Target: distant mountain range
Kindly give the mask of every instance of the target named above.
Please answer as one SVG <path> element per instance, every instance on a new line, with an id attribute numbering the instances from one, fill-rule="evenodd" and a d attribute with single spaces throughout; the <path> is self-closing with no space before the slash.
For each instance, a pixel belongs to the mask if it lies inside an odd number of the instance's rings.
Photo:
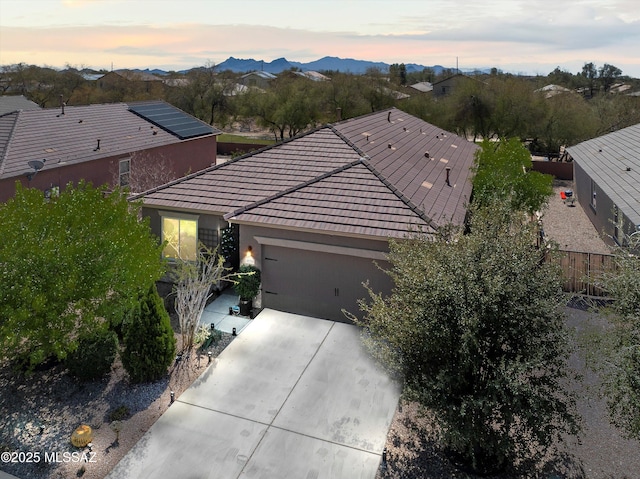
<path id="1" fill-rule="evenodd" d="M 362 74 L 372 68 L 378 69 L 384 73 L 389 71 L 390 64 L 382 62 L 375 62 L 326 56 L 318 60 L 306 63 L 290 61 L 285 58 L 279 58 L 270 62 L 252 59 L 239 59 L 231 57 L 215 66 L 217 71 L 230 71 L 238 73 L 245 73 L 253 71 L 262 71 L 277 74 L 292 68 L 297 68 L 303 71 L 337 71 L 345 73 Z M 440 65 L 428 66 L 411 63 L 405 65 L 408 73 L 423 71 L 426 67 L 431 69 L 438 75 L 446 68 Z M 140 70 L 157 75 L 163 75 L 167 72 L 157 69 Z M 476 72 L 489 73 L 489 70 L 466 69 L 459 69 L 465 73 Z"/>
<path id="2" fill-rule="evenodd" d="M 243 73 L 253 71 L 265 71 L 270 73 L 277 74 L 292 68 L 298 68 L 303 71 L 338 71 L 346 73 L 361 74 L 365 73 L 369 69 L 374 68 L 386 73 L 389 69 L 389 64 L 382 62 L 375 62 L 353 59 L 346 59 L 335 57 L 327 56 L 318 60 L 306 63 L 291 61 L 284 58 L 279 58 L 270 62 L 265 62 L 261 60 L 247 59 L 239 59 L 231 57 L 216 66 L 219 71 L 230 70 L 234 72 Z M 406 64 L 407 72 L 420 71 L 427 67 L 415 64 Z M 428 67 L 434 69 L 436 73 L 440 73 L 444 68 L 438 65 L 433 67 Z"/>

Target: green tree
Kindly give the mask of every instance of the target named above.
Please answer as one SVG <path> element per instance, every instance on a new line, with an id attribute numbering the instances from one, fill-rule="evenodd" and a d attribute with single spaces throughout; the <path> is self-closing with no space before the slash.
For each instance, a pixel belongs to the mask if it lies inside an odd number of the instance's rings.
<path id="1" fill-rule="evenodd" d="M 607 399 L 610 415 L 613 423 L 624 430 L 630 438 L 640 439 L 640 254 L 640 236 L 631 237 L 629 247 L 620 247 L 615 249 L 615 271 L 606 274 L 598 280 L 598 285 L 606 289 L 613 298 L 611 319 L 614 327 L 601 339 L 597 354 L 600 366 L 604 367 L 605 377 L 604 389 Z M 635 251 L 636 255 L 629 252 Z"/>
<path id="2" fill-rule="evenodd" d="M 370 302 L 361 302 L 366 317 L 357 322 L 364 326 L 371 353 L 402 378 L 406 395 L 432 410 L 440 428 L 443 445 L 456 460 L 481 473 L 538 458 L 563 432 L 576 433 L 578 426 L 573 410 L 573 399 L 561 389 L 560 383 L 567 375 L 568 335 L 563 323 L 561 279 L 557 266 L 543 261 L 543 253 L 535 248 L 535 226 L 522 220 L 522 216 L 514 213 L 504 203 L 494 203 L 491 208 L 475 209 L 468 234 L 463 236 L 453 229 L 443 229 L 435 238 L 425 234 L 414 234 L 405 239 L 390 241 L 390 275 L 395 285 L 390 296 L 385 297 L 370 290 Z"/>
<path id="3" fill-rule="evenodd" d="M 314 82 L 290 72 L 284 73 L 271 83 L 267 91 L 253 90 L 249 93 L 242 96 L 243 112 L 246 117 L 255 117 L 260 125 L 270 129 L 274 134 L 276 140 L 283 140 L 287 137 L 291 138 L 308 129 L 315 127 L 318 122 L 322 110 L 320 103 L 322 97 Z"/>
<path id="4" fill-rule="evenodd" d="M 561 93 L 545 100 L 546 106 L 545 116 L 535 129 L 530 129 L 530 137 L 536 138 L 543 147 L 542 152 L 549 156 L 558 155 L 561 146 L 570 146 L 597 136 L 599 121 L 592 107 L 593 103 L 599 100 L 591 100 L 590 104 L 584 97 L 571 93 Z"/>
<path id="5" fill-rule="evenodd" d="M 531 214 L 541 209 L 546 203 L 553 192 L 551 176 L 530 170 L 532 163 L 531 156 L 527 149 L 516 138 L 496 142 L 484 141 L 476 154 L 474 166 L 473 189 L 473 203 L 481 207 L 489 206 L 497 201 L 504 202 L 514 211 L 525 211 Z"/>
<path id="6" fill-rule="evenodd" d="M 396 63 L 389 66 L 389 77 L 391 82 L 397 85 L 406 85 L 407 81 L 407 71 L 406 67 L 404 63 L 398 64 Z"/>
<path id="7" fill-rule="evenodd" d="M 0 222 L 3 232 L 0 248 L 0 344 L 5 357 L 21 357 L 30 369 L 53 355 L 61 360 L 77 348 L 78 338 L 94 327 L 95 318 L 116 324 L 136 300 L 138 291 L 146 289 L 162 275 L 164 268 L 160 248 L 147 223 L 138 220 L 139 205 L 130 203 L 117 191 L 109 195 L 104 188 L 96 188 L 82 182 L 78 186 L 68 185 L 58 197 L 47 199 L 40 190 L 23 188 L 18 183 L 15 197 L 0 206 Z"/>
<path id="8" fill-rule="evenodd" d="M 622 71 L 618 68 L 610 64 L 604 64 L 598 71 L 599 76 L 599 80 L 602 85 L 604 92 L 608 92 L 617 79 L 622 75 Z"/>
<path id="9" fill-rule="evenodd" d="M 583 78 L 590 93 L 589 96 L 592 97 L 594 92 L 595 87 L 598 76 L 598 71 L 595 65 L 591 62 L 585 63 L 580 74 Z"/>
<path id="10" fill-rule="evenodd" d="M 175 358 L 176 348 L 176 339 L 166 310 L 154 284 L 148 290 L 145 295 L 141 296 L 138 304 L 132 308 L 125 321 L 124 328 L 124 349 L 121 354 L 123 365 L 133 382 L 147 382 L 159 379 L 166 373 L 169 366 Z"/>

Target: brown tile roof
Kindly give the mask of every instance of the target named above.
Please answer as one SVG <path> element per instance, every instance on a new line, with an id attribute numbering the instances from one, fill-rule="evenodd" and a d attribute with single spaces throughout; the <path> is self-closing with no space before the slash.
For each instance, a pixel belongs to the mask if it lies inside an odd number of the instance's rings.
<path id="1" fill-rule="evenodd" d="M 384 237 L 405 235 L 410 227 L 430 228 L 449 221 L 462 222 L 471 190 L 469 179 L 473 156 L 477 148 L 474 144 L 394 108 L 324 127 L 279 145 L 261 150 L 218 166 L 207 169 L 140 195 L 148 206 L 199 211 L 222 215 L 234 222 L 259 224 L 348 235 Z M 446 183 L 446 166 L 450 167 L 450 187 Z"/>
<path id="2" fill-rule="evenodd" d="M 386 111 L 363 116 L 335 124 L 335 129 L 369 158 L 372 166 L 392 185 L 399 190 L 413 203 L 421 208 L 425 214 L 438 224 L 451 220 L 457 223 L 462 223 L 466 210 L 466 205 L 471 195 L 470 171 L 477 146 L 463 138 L 439 128 L 394 108 Z M 446 183 L 446 167 L 450 168 L 450 187 Z"/>
<path id="3" fill-rule="evenodd" d="M 114 156 L 182 142 L 177 136 L 156 126 L 130 111 L 127 103 L 115 103 L 80 106 L 65 106 L 63 115 L 60 108 L 13 112 L 0 116 L 0 179 L 18 176 L 24 173 L 30 160 L 46 160 L 44 169 L 47 169 Z M 100 139 L 100 149 L 96 148 Z M 211 130 L 214 135 L 218 130 Z"/>

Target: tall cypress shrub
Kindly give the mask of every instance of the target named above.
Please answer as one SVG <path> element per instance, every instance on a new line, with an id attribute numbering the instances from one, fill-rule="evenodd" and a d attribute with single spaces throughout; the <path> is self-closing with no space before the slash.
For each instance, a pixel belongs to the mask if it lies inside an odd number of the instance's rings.
<path id="1" fill-rule="evenodd" d="M 176 351 L 176 342 L 169 316 L 157 291 L 156 286 L 152 285 L 147 293 L 129 313 L 124 325 L 124 344 L 125 348 L 121 355 L 123 365 L 133 382 L 145 382 L 157 380 L 163 376 L 174 359 Z"/>

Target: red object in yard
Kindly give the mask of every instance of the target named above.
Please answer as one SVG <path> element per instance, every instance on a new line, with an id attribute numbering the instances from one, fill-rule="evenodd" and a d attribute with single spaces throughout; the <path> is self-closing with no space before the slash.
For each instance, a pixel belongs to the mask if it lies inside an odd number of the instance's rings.
<path id="1" fill-rule="evenodd" d="M 563 201 L 567 199 L 567 197 L 565 191 L 561 191 L 560 194 L 560 196 Z"/>

